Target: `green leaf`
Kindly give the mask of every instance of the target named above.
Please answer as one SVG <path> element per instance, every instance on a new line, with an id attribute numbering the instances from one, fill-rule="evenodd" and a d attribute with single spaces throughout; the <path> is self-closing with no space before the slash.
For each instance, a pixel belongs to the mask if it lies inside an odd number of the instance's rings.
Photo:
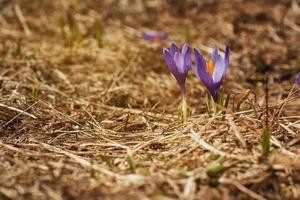
<path id="1" fill-rule="evenodd" d="M 222 173 L 233 166 L 234 165 L 225 165 L 219 162 L 213 162 L 207 167 L 207 171 L 206 172 L 208 176 L 213 177 L 217 177 Z"/>
<path id="2" fill-rule="evenodd" d="M 270 152 L 270 132 L 268 128 L 266 127 L 264 127 L 262 135 L 261 146 L 261 152 L 263 156 L 268 156 Z"/>
<path id="3" fill-rule="evenodd" d="M 135 165 L 132 157 L 129 153 L 126 159 L 129 166 L 129 170 L 133 173 L 135 172 Z"/>

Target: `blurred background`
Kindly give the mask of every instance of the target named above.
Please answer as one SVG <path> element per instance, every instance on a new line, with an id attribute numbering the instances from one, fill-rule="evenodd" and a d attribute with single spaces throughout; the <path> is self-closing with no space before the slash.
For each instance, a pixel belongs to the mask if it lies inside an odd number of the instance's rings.
<path id="1" fill-rule="evenodd" d="M 227 44 L 232 51 L 229 79 L 226 83 L 232 92 L 238 92 L 245 87 L 252 88 L 259 86 L 266 72 L 271 73 L 271 82 L 276 84 L 277 91 L 285 91 L 293 83 L 296 72 L 300 70 L 299 62 L 300 20 L 300 11 L 299 2 L 295 0 L 191 0 L 184 1 L 176 0 L 53 0 L 0 0 L 0 22 L 1 56 L 3 60 L 6 55 L 12 55 L 19 58 L 26 56 L 45 58 L 47 62 L 40 65 L 36 64 L 23 74 L 30 74 L 32 79 L 30 84 L 39 82 L 55 84 L 61 80 L 57 76 L 57 71 L 53 73 L 48 71 L 50 65 L 63 73 L 67 73 L 65 78 L 69 79 L 65 85 L 69 91 L 75 93 L 71 85 L 83 81 L 82 77 L 78 73 L 71 75 L 77 70 L 82 71 L 86 69 L 91 77 L 95 76 L 96 71 L 110 74 L 117 73 L 119 67 L 134 63 L 130 68 L 132 74 L 138 73 L 136 77 L 129 78 L 128 82 L 136 84 L 138 76 L 143 80 L 145 76 L 157 78 L 157 73 L 169 75 L 161 54 L 162 48 L 167 46 L 174 42 L 180 45 L 187 41 L 193 47 L 199 49 L 204 55 L 208 56 L 213 46 L 218 45 L 222 50 Z M 143 41 L 142 32 L 166 32 L 169 36 L 169 42 L 158 46 L 148 41 Z M 103 74 L 98 80 L 90 78 L 88 85 L 102 88 L 97 82 L 101 81 L 101 85 L 109 85 L 111 79 Z M 142 84 L 149 89 L 149 95 L 152 87 L 148 87 L 146 82 Z M 86 91 L 86 88 L 78 87 L 78 91 Z M 2 67 L 10 64 L 1 61 Z M 138 89 L 132 89 L 132 91 L 138 90 L 137 94 L 144 93 Z M 152 81 L 148 80 L 149 85 L 153 85 Z M 164 84 L 160 84 L 160 88 L 164 88 Z M 22 66 L 17 67 L 20 71 Z M 144 101 L 142 97 L 139 101 Z M 82 65 L 81 69 L 78 65 Z"/>

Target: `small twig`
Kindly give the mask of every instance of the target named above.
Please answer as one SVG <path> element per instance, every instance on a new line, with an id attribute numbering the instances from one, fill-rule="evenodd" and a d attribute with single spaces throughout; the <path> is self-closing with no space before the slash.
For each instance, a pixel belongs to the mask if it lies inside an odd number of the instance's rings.
<path id="1" fill-rule="evenodd" d="M 285 7 L 284 10 L 280 19 L 280 30 L 283 31 L 284 31 L 284 23 L 287 15 L 291 7 L 292 3 L 292 1 L 288 2 L 286 5 L 285 3 Z"/>
<path id="2" fill-rule="evenodd" d="M 300 32 L 300 26 L 297 25 L 297 24 L 290 20 L 286 19 L 284 20 L 284 24 L 292 29 L 297 32 Z"/>
<path id="3" fill-rule="evenodd" d="M 88 167 L 98 171 L 109 176 L 120 179 L 124 179 L 124 177 L 111 171 L 99 166 L 100 165 L 93 164 L 86 160 L 81 157 L 74 154 L 66 151 L 57 147 L 49 145 L 45 143 L 35 141 L 39 144 L 42 145 L 43 148 L 49 151 L 64 155 L 72 159 L 79 164 L 84 167 Z"/>
<path id="4" fill-rule="evenodd" d="M 218 154 L 222 156 L 228 155 L 224 152 L 219 150 L 207 143 L 202 139 L 201 138 L 200 136 L 195 133 L 193 129 L 191 129 L 191 132 L 190 137 L 202 147 L 206 150 L 213 152 L 214 154 Z"/>
<path id="5" fill-rule="evenodd" d="M 272 144 L 273 144 L 281 149 L 282 153 L 283 153 L 289 156 L 294 157 L 298 155 L 294 153 L 290 151 L 289 151 L 283 147 L 279 141 L 273 136 L 271 136 L 271 140 Z"/>
<path id="6" fill-rule="evenodd" d="M 223 178 L 222 177 L 219 181 L 222 183 L 228 184 L 232 184 L 233 185 L 238 189 L 248 195 L 254 199 L 259 200 L 267 200 L 264 197 L 256 193 L 251 190 L 250 190 L 244 186 L 240 183 L 234 180 L 227 179 Z"/>
<path id="7" fill-rule="evenodd" d="M 297 136 L 297 133 L 296 133 L 291 129 L 287 126 L 281 123 L 279 123 L 279 127 L 280 126 L 284 129 L 290 134 L 294 136 Z"/>
<path id="8" fill-rule="evenodd" d="M 22 27 L 24 30 L 26 36 L 31 36 L 31 32 L 22 13 L 22 12 L 18 4 L 17 3 L 14 7 L 16 14 L 22 26 Z"/>
<path id="9" fill-rule="evenodd" d="M 38 101 L 42 101 L 40 102 L 47 106 L 54 111 L 67 119 L 71 121 L 77 125 L 81 127 L 83 126 L 83 125 L 74 120 L 70 117 L 63 113 L 59 111 L 54 108 L 53 107 L 51 104 L 45 101 L 41 100 Z"/>
<path id="10" fill-rule="evenodd" d="M 2 126 L 4 127 L 11 123 L 13 121 L 21 115 L 23 114 L 28 116 L 34 119 L 37 119 L 37 117 L 27 112 L 26 111 L 28 110 L 38 103 L 40 102 L 38 101 L 37 101 L 34 103 L 24 110 L 24 111 L 13 107 L 7 106 L 1 103 L 0 102 L 0 107 L 4 107 L 11 110 L 18 112 L 20 113 L 14 117 L 5 124 Z"/>
<path id="11" fill-rule="evenodd" d="M 238 102 L 236 108 L 237 106 L 237 111 L 240 111 L 240 108 L 243 102 L 245 102 L 249 95 L 250 95 L 251 91 L 252 90 L 247 90 L 243 97 L 241 101 Z"/>
<path id="12" fill-rule="evenodd" d="M 11 151 L 17 152 L 20 153 L 24 153 L 24 150 L 21 150 L 17 148 L 10 145 L 6 144 L 1 141 L 0 142 L 0 146 L 1 146 Z"/>
<path id="13" fill-rule="evenodd" d="M 112 106 L 104 105 L 92 104 L 103 109 L 107 109 L 116 111 L 120 111 L 130 113 L 132 114 L 143 115 L 155 118 L 159 118 L 163 115 L 162 114 L 151 112 L 141 110 L 137 109 L 133 109 L 123 108 Z M 166 114 L 164 115 L 163 116 L 164 120 L 172 120 L 176 118 L 177 117 L 176 115 Z"/>
<path id="14" fill-rule="evenodd" d="M 8 109 L 11 110 L 21 113 L 18 115 L 16 116 L 18 116 L 22 114 L 26 115 L 32 118 L 36 119 L 37 117 L 32 114 L 31 114 L 25 111 L 29 109 L 37 103 L 36 101 L 34 104 L 33 104 L 25 110 L 24 111 L 17 108 L 16 108 L 2 104 L 3 103 L 0 103 L 0 107 L 3 107 Z M 6 122 L 8 123 L 4 125 L 6 125 L 12 121 L 8 121 L 10 122 Z"/>
<path id="15" fill-rule="evenodd" d="M 194 178 L 194 176 L 190 176 L 187 180 L 185 184 L 183 193 L 181 197 L 183 198 L 181 199 L 194 199 L 195 196 L 196 186 Z"/>
<path id="16" fill-rule="evenodd" d="M 227 118 L 229 124 L 231 127 L 234 134 L 238 139 L 242 145 L 242 146 L 246 148 L 246 146 L 247 146 L 245 141 L 238 128 L 235 124 L 232 118 L 230 117 Z"/>
<path id="17" fill-rule="evenodd" d="M 280 117 L 282 113 L 284 108 L 294 93 L 295 84 L 290 91 L 288 95 L 279 106 L 279 108 L 277 112 L 276 111 L 275 116 L 278 116 L 278 118 Z M 272 122 L 273 125 L 274 123 L 275 117 Z"/>

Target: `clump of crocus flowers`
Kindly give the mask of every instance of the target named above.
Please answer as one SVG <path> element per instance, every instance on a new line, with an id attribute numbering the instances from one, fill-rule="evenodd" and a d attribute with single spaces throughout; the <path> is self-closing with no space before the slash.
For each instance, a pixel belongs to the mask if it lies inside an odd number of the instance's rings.
<path id="1" fill-rule="evenodd" d="M 215 47 L 213 51 L 210 59 L 206 62 L 202 55 L 201 55 L 197 49 L 194 49 L 195 55 L 195 61 L 196 65 L 192 65 L 190 48 L 186 43 L 181 50 L 174 44 L 172 44 L 170 50 L 164 48 L 163 52 L 167 66 L 176 79 L 181 89 L 182 103 L 181 108 L 182 118 L 181 122 L 186 122 L 188 113 L 187 112 L 187 108 L 186 93 L 185 84 L 186 78 L 188 74 L 189 69 L 192 67 L 193 72 L 198 79 L 202 82 L 209 92 L 214 102 L 218 103 L 219 92 L 222 81 L 224 78 L 228 69 L 230 52 L 228 47 L 226 47 L 225 54 L 224 58 L 221 56 L 217 47 Z"/>
<path id="2" fill-rule="evenodd" d="M 166 63 L 170 71 L 173 75 L 177 81 L 180 87 L 182 100 L 181 107 L 181 114 L 180 121 L 182 122 L 186 122 L 187 120 L 188 113 L 187 108 L 186 91 L 185 87 L 185 83 L 187 75 L 192 63 L 191 62 L 191 55 L 190 48 L 188 44 L 184 44 L 181 50 L 174 44 L 172 44 L 170 50 L 166 48 L 163 49 L 163 53 L 165 58 Z"/>

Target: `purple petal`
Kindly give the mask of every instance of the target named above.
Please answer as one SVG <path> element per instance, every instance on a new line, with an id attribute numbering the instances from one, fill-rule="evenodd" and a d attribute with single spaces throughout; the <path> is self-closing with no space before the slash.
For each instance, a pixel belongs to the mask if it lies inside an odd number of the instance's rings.
<path id="1" fill-rule="evenodd" d="M 206 63 L 202 56 L 200 54 L 196 49 L 194 49 L 195 53 L 195 60 L 197 67 L 198 78 L 199 76 L 201 80 L 215 100 L 216 100 L 217 96 L 218 88 L 216 84 L 214 83 L 212 78 L 208 72 L 207 69 Z"/>
<path id="2" fill-rule="evenodd" d="M 186 42 L 183 46 L 181 51 L 182 55 L 185 55 L 186 53 L 189 49 L 189 46 Z"/>
<path id="3" fill-rule="evenodd" d="M 214 64 L 220 56 L 218 48 L 215 46 L 211 55 L 211 59 L 213 62 Z"/>
<path id="4" fill-rule="evenodd" d="M 220 56 L 216 61 L 214 66 L 213 79 L 214 83 L 220 83 L 225 75 L 226 71 L 225 64 L 222 58 Z"/>
<path id="5" fill-rule="evenodd" d="M 205 77 L 210 77 L 211 79 L 209 72 L 207 70 L 206 62 L 197 49 L 194 49 L 195 55 L 195 60 L 196 64 L 197 72 L 200 78 L 201 79 Z M 211 80 L 212 82 L 212 79 Z"/>
<path id="6" fill-rule="evenodd" d="M 171 46 L 170 51 L 170 53 L 173 57 L 175 54 L 175 52 L 180 52 L 180 49 L 173 43 Z"/>
<path id="7" fill-rule="evenodd" d="M 157 35 L 156 34 L 144 33 L 143 33 L 142 37 L 147 40 L 153 40 L 157 38 Z"/>
<path id="8" fill-rule="evenodd" d="M 175 52 L 174 59 L 175 62 L 178 70 L 180 74 L 181 72 L 181 74 L 185 73 L 186 69 L 185 71 L 185 61 L 183 55 L 179 52 Z"/>
<path id="9" fill-rule="evenodd" d="M 147 40 L 151 40 L 152 41 L 158 39 L 163 40 L 167 40 L 168 38 L 168 34 L 166 33 L 161 32 L 163 33 L 143 33 L 142 37 Z"/>
<path id="10" fill-rule="evenodd" d="M 178 68 L 175 62 L 168 49 L 164 48 L 163 51 L 163 52 L 165 59 L 167 65 L 169 69 L 173 75 L 174 76 L 181 87 L 184 87 L 185 81 L 186 76 L 183 76 L 178 70 Z"/>
<path id="11" fill-rule="evenodd" d="M 182 49 L 182 55 L 184 56 L 185 64 L 186 71 L 188 71 L 192 64 L 191 58 L 191 54 L 189 45 L 188 44 L 184 44 L 183 48 Z"/>
<path id="12" fill-rule="evenodd" d="M 166 47 L 165 49 L 164 47 L 163 52 L 165 59 L 167 65 L 169 69 L 174 76 L 178 76 L 179 74 L 176 64 L 173 59 L 173 58 L 170 53 L 168 49 Z"/>
<path id="13" fill-rule="evenodd" d="M 300 74 L 299 72 L 296 76 L 296 81 L 299 88 L 300 86 Z"/>

